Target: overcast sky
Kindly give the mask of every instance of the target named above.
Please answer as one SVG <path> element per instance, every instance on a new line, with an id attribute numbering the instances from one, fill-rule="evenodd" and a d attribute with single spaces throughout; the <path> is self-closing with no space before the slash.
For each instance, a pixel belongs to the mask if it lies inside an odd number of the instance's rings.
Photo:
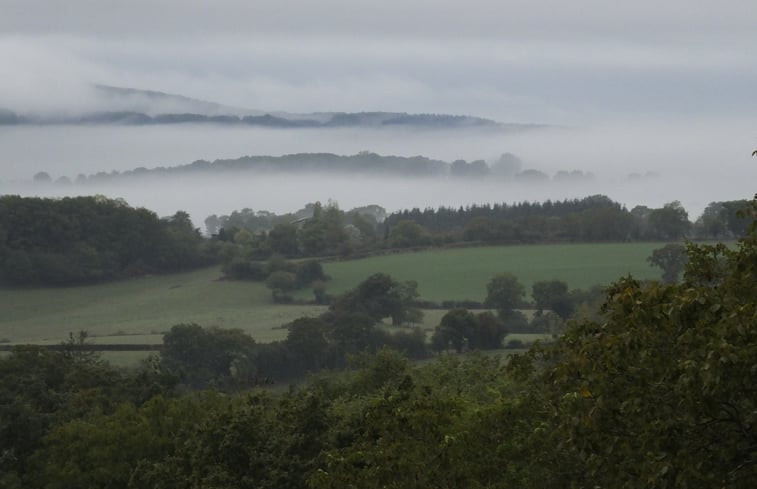
<path id="1" fill-rule="evenodd" d="M 654 118 L 753 118 L 757 111 L 757 11 L 754 0 L 703 1 L 687 0 L 616 2 L 593 0 L 514 1 L 508 0 L 429 1 L 319 0 L 315 1 L 265 0 L 132 0 L 128 1 L 70 0 L 57 1 L 0 0 L 0 106 L 18 110 L 70 109 L 88 103 L 86 85 L 99 83 L 164 91 L 255 109 L 303 112 L 330 110 L 391 110 L 480 115 L 504 121 L 575 124 Z"/>

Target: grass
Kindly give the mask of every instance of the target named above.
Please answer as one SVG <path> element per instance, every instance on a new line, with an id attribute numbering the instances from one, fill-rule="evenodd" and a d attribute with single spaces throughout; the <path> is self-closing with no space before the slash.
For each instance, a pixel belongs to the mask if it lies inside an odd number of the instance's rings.
<path id="1" fill-rule="evenodd" d="M 217 266 L 185 273 L 146 277 L 90 286 L 55 288 L 21 289 L 0 289 L 0 303 L 2 307 L 0 318 L 0 337 L 9 339 L 13 343 L 33 342 L 38 343 L 65 341 L 69 332 L 87 330 L 96 342 L 113 343 L 145 343 L 160 342 L 161 335 L 176 323 L 195 322 L 204 326 L 216 326 L 242 329 L 261 343 L 285 338 L 287 332 L 277 327 L 302 315 L 316 315 L 324 310 L 319 306 L 286 306 L 273 304 L 269 290 L 262 284 L 258 283 L 219 280 L 221 274 Z"/>
<path id="2" fill-rule="evenodd" d="M 511 246 L 464 248 L 395 254 L 368 258 L 326 263 L 323 269 L 333 278 L 328 283 L 328 293 L 339 294 L 353 287 L 373 273 L 386 273 L 399 280 L 416 280 L 419 285 L 418 289 L 422 299 L 440 302 L 444 300 L 484 300 L 486 293 L 486 284 L 497 273 L 507 272 L 515 274 L 528 290 L 535 281 L 557 279 L 567 282 L 571 288 L 588 288 L 597 284 L 607 284 L 623 276 L 630 274 L 639 279 L 659 279 L 662 271 L 651 266 L 645 261 L 653 250 L 660 247 L 662 243 L 608 243 L 604 244 L 574 244 Z"/>
<path id="3" fill-rule="evenodd" d="M 269 290 L 261 283 L 221 280 L 220 268 L 212 267 L 185 273 L 146 277 L 83 287 L 23 289 L 0 289 L 0 338 L 9 343 L 57 343 L 65 340 L 69 332 L 87 330 L 96 343 L 160 343 L 164 332 L 176 323 L 193 322 L 203 325 L 242 329 L 261 343 L 284 339 L 287 332 L 278 326 L 305 315 L 317 315 L 325 309 L 320 306 L 294 306 L 273 304 Z M 325 263 L 325 271 L 334 278 L 328 283 L 328 292 L 336 295 L 353 287 L 373 273 L 385 272 L 400 280 L 418 280 L 421 298 L 439 302 L 446 300 L 484 300 L 486 283 L 498 272 L 513 272 L 529 290 L 534 280 L 563 279 L 573 288 L 608 283 L 628 273 L 643 279 L 660 277 L 660 270 L 649 267 L 645 260 L 660 243 L 635 243 L 631 244 L 589 244 L 492 247 L 451 249 L 389 255 L 364 259 Z M 433 329 L 446 311 L 427 310 L 421 326 L 428 331 Z M 310 291 L 302 290 L 299 298 L 311 299 Z"/>

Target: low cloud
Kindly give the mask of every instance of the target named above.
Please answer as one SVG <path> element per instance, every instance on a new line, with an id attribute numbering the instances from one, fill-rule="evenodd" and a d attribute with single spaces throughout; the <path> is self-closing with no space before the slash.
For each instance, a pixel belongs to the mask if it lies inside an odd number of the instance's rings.
<path id="1" fill-rule="evenodd" d="M 251 109 L 294 112 L 378 110 L 479 115 L 509 122 L 537 122 L 567 124 L 670 114 L 701 116 L 754 113 L 753 88 L 757 82 L 757 69 L 742 49 L 719 51 L 715 46 L 698 49 L 670 46 L 660 48 L 630 44 L 597 45 L 581 42 L 561 44 L 536 41 L 447 40 L 442 42 L 419 40 L 322 38 L 282 38 L 278 36 L 236 39 L 228 36 L 205 41 L 168 41 L 156 45 L 140 40 L 96 40 L 84 37 L 26 36 L 0 37 L 0 65 L 9 67 L 0 82 L 0 106 L 19 111 L 104 110 L 111 108 L 89 90 L 93 83 L 166 91 Z"/>

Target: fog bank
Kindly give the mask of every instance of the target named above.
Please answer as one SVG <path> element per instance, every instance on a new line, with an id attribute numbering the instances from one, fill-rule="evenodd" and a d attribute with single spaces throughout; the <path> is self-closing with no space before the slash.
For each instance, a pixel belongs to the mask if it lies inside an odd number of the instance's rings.
<path id="1" fill-rule="evenodd" d="M 583 197 L 592 194 L 604 194 L 630 207 L 641 204 L 653 207 L 679 199 L 694 219 L 710 201 L 749 198 L 757 191 L 757 161 L 750 156 L 757 143 L 753 121 L 699 122 L 672 120 L 666 122 L 605 125 L 596 127 L 542 129 L 519 133 L 467 130 L 448 131 L 385 129 L 311 129 L 281 130 L 254 128 L 229 128 L 198 125 L 140 127 L 49 126 L 45 127 L 0 127 L 0 169 L 0 193 L 53 196 L 97 194 L 123 198 L 132 205 L 146 207 L 166 216 L 180 209 L 189 211 L 198 227 L 208 214 L 227 214 L 242 207 L 279 212 L 292 211 L 311 201 L 333 199 L 344 208 L 376 203 L 391 210 L 497 202 L 536 201 Z M 493 161 L 506 151 L 516 154 L 523 160 L 523 169 L 537 169 L 551 176 L 560 171 L 582 170 L 596 175 L 592 181 L 525 183 L 498 179 L 430 178 L 412 179 L 306 175 L 290 175 L 194 178 L 157 179 L 147 183 L 117 183 L 102 185 L 42 185 L 29 182 L 34 174 L 43 170 L 55 178 L 147 167 L 184 165 L 198 159 L 236 158 L 243 155 L 276 155 L 306 152 L 352 154 L 366 150 L 385 155 L 415 156 L 420 155 L 451 162 L 456 159 Z"/>

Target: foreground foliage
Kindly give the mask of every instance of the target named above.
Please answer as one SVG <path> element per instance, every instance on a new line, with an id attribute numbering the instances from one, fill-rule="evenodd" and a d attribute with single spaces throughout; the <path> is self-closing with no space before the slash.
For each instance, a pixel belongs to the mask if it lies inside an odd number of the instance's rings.
<path id="1" fill-rule="evenodd" d="M 586 322 L 572 326 L 556 347 L 531 352 L 531 361 L 540 360 L 553 364 L 540 376 L 550 395 L 545 406 L 551 411 L 555 430 L 560 434 L 560 446 L 580 461 L 588 478 L 598 485 L 609 487 L 716 487 L 751 487 L 757 477 L 757 389 L 754 382 L 757 365 L 757 236 L 754 224 L 751 233 L 734 251 L 724 246 L 688 246 L 689 263 L 680 285 L 646 284 L 627 278 L 610 288 L 604 309 L 608 320 L 601 323 Z"/>

